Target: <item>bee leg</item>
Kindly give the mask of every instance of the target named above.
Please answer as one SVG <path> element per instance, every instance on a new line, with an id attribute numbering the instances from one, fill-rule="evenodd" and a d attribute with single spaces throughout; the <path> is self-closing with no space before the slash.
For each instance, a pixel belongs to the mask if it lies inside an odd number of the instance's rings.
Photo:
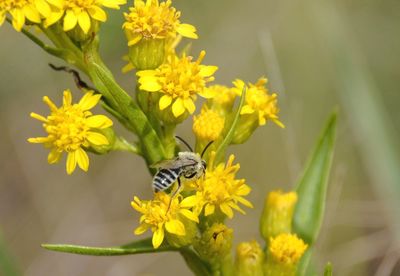
<path id="1" fill-rule="evenodd" d="M 167 211 L 168 212 L 170 208 L 172 202 L 175 196 L 179 193 L 181 188 L 181 184 L 180 177 L 177 178 L 178 183 L 178 187 L 173 193 L 170 199 L 170 200 Z"/>

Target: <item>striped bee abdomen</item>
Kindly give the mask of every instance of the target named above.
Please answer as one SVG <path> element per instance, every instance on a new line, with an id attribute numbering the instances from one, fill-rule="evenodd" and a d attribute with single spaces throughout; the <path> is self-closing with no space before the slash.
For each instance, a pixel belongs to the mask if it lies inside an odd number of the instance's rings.
<path id="1" fill-rule="evenodd" d="M 152 183 L 154 191 L 157 192 L 162 191 L 169 188 L 180 176 L 181 172 L 181 168 L 175 168 L 173 169 L 160 169 L 155 175 L 153 179 L 153 183 Z"/>

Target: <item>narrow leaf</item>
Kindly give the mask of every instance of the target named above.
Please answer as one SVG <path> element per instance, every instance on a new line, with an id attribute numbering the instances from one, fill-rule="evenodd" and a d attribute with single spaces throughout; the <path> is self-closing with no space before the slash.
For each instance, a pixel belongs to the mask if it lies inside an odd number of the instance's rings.
<path id="1" fill-rule="evenodd" d="M 68 253 L 85 255 L 102 256 L 108 256 L 125 255 L 147 253 L 159 252 L 170 251 L 177 251 L 178 249 L 167 245 L 163 245 L 156 249 L 154 249 L 150 238 L 137 241 L 126 245 L 113 247 L 93 247 L 77 245 L 63 244 L 42 244 L 42 247 L 46 249 L 61 252 Z"/>
<path id="2" fill-rule="evenodd" d="M 323 220 L 325 205 L 327 190 L 327 185 L 333 156 L 336 128 L 336 113 L 333 113 L 327 122 L 321 137 L 305 169 L 302 177 L 296 189 L 298 194 L 299 200 L 294 211 L 293 224 L 294 231 L 311 246 L 317 238 Z"/>
<path id="3" fill-rule="evenodd" d="M 239 121 L 240 113 L 245 101 L 246 93 L 246 86 L 244 85 L 242 90 L 242 94 L 240 100 L 240 101 L 233 119 L 230 126 L 228 128 L 227 134 L 226 134 L 224 139 L 219 146 L 216 152 L 216 160 L 215 164 L 218 164 L 220 159 L 222 159 L 227 147 L 228 147 L 231 142 L 233 138 L 234 133 Z"/>
<path id="4" fill-rule="evenodd" d="M 207 264 L 206 264 L 201 260 L 197 254 L 190 249 L 186 248 L 182 248 L 180 251 L 181 254 L 189 268 L 190 268 L 195 275 L 200 276 L 206 276 L 211 275 L 211 273 L 210 269 Z"/>

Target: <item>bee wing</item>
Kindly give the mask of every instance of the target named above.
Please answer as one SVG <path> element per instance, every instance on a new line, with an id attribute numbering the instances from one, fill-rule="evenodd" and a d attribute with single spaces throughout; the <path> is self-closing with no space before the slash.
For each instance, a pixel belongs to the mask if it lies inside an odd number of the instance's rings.
<path id="1" fill-rule="evenodd" d="M 161 169 L 168 169 L 177 167 L 176 160 L 177 159 L 169 159 L 167 160 L 163 160 L 154 164 L 150 165 L 150 168 Z"/>

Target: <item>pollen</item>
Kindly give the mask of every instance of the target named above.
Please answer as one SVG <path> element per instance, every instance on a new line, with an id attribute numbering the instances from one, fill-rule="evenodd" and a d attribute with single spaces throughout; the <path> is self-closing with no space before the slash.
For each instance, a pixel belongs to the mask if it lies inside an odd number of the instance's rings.
<path id="1" fill-rule="evenodd" d="M 107 138 L 96 130 L 107 128 L 112 126 L 112 121 L 104 115 L 93 115 L 89 110 L 95 106 L 100 101 L 100 95 L 96 95 L 91 91 L 87 92 L 82 98 L 78 104 L 72 104 L 72 96 L 70 90 L 64 91 L 63 106 L 57 107 L 46 95 L 42 100 L 49 106 L 51 113 L 48 117 L 44 117 L 35 113 L 31 113 L 31 117 L 43 122 L 44 129 L 47 133 L 47 137 L 28 138 L 29 143 L 43 143 L 45 147 L 51 150 L 48 156 L 48 161 L 50 164 L 57 163 L 60 159 L 63 152 L 68 153 L 66 169 L 68 174 L 72 174 L 77 164 L 82 170 L 87 171 L 89 166 L 89 160 L 87 154 L 84 150 L 92 145 L 100 146 L 109 144 Z"/>
<path id="2" fill-rule="evenodd" d="M 171 6 L 171 1 L 169 0 L 161 3 L 157 0 L 147 0 L 146 2 L 142 0 L 134 0 L 134 7 L 129 8 L 129 13 L 124 13 L 126 22 L 122 25 L 126 32 L 129 38 L 128 45 L 131 46 L 136 44 L 142 39 L 156 39 L 175 38 L 179 34 L 185 37 L 197 39 L 196 28 L 189 24 L 182 24 L 179 20 L 181 13 Z"/>
<path id="3" fill-rule="evenodd" d="M 295 265 L 303 255 L 308 246 L 303 240 L 299 238 L 294 234 L 285 234 L 287 233 L 278 235 L 276 238 L 270 238 L 269 251 L 276 262 L 286 265 Z"/>
<path id="4" fill-rule="evenodd" d="M 220 115 L 216 112 L 212 110 L 207 108 L 203 108 L 198 116 L 194 116 L 193 121 L 193 131 L 196 136 L 197 137 L 202 140 L 209 141 L 213 141 L 219 138 L 224 127 L 225 119 Z"/>
<path id="5" fill-rule="evenodd" d="M 167 58 L 167 62 L 163 64 L 155 70 L 144 70 L 137 73 L 139 79 L 140 89 L 150 92 L 159 92 L 163 94 L 159 101 L 159 109 L 163 110 L 171 106 L 174 117 L 178 117 L 187 111 L 192 115 L 195 110 L 195 106 L 194 102 L 197 95 L 207 98 L 212 97 L 205 88 L 207 83 L 214 80 L 213 74 L 219 67 L 202 65 L 201 63 L 205 55 L 205 51 L 202 51 L 196 61 L 192 61 L 192 57 L 183 55 L 182 59 L 174 55 Z"/>

